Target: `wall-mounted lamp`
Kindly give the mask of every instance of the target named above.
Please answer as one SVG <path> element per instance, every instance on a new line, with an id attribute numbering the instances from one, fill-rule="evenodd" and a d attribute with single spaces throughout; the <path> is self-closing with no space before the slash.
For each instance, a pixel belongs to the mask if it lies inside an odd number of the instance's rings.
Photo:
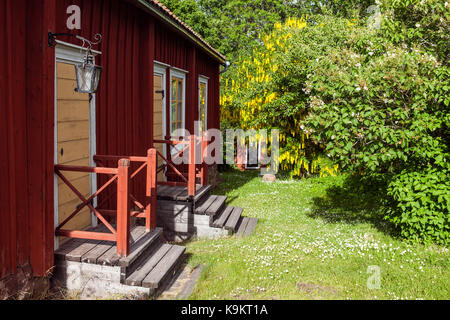
<path id="1" fill-rule="evenodd" d="M 94 64 L 94 56 L 92 53 L 92 46 L 100 43 L 103 37 L 99 34 L 96 34 L 94 38 L 95 38 L 96 42 L 90 41 L 80 36 L 72 34 L 66 33 L 58 33 L 54 34 L 50 32 L 48 35 L 48 43 L 51 48 L 54 45 L 56 36 L 71 36 L 77 38 L 83 42 L 82 46 L 82 50 L 85 49 L 86 53 L 81 64 L 75 65 L 75 69 L 77 85 L 76 91 L 80 93 L 87 93 L 91 94 L 96 92 L 98 89 L 103 68 Z"/>
<path id="2" fill-rule="evenodd" d="M 224 65 L 224 69 L 221 71 L 220 70 L 220 74 L 225 73 L 227 71 L 231 64 L 229 61 L 227 61 L 222 65 Z"/>

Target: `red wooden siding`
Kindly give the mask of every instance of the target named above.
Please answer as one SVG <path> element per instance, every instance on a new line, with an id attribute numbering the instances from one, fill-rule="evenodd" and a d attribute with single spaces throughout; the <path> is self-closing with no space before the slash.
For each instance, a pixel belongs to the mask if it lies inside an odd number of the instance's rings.
<path id="1" fill-rule="evenodd" d="M 54 60 L 55 48 L 48 48 L 47 41 L 47 32 L 66 32 L 67 6 L 77 3 L 82 11 L 82 28 L 79 34 L 91 40 L 96 33 L 103 34 L 103 41 L 96 49 L 103 53 L 95 62 L 104 68 L 99 91 L 96 96 L 96 138 L 98 154 L 127 155 L 146 155 L 146 150 L 151 146 L 153 137 L 153 59 L 189 71 L 187 82 L 186 124 L 189 129 L 193 129 L 193 120 L 198 118 L 198 75 L 202 74 L 210 78 L 208 85 L 208 127 L 219 127 L 219 90 L 219 63 L 203 53 L 190 42 L 158 20 L 137 8 L 128 1 L 114 0 L 2 0 L 0 4 L 0 21 L 4 22 L 0 32 L 0 105 L 1 111 L 0 130 L 0 278 L 15 272 L 16 267 L 29 262 L 36 276 L 43 276 L 53 266 L 54 220 L 54 172 Z M 132 187 L 143 195 L 143 178 Z M 62 37 L 58 39 L 80 45 L 79 41 L 72 38 Z"/>
<path id="2" fill-rule="evenodd" d="M 52 27 L 54 13 L 54 1 L 44 1 L 8 0 L 0 2 L 0 20 L 5 22 L 0 31 L 0 97 L 2 112 L 0 119 L 0 139 L 1 143 L 0 162 L 1 177 L 0 192 L 0 277 L 16 272 L 16 266 L 31 262 L 36 275 L 43 275 L 51 266 L 53 259 L 53 241 L 48 238 L 53 232 L 53 111 L 54 87 L 48 84 L 53 82 L 54 71 L 53 52 L 45 45 L 47 30 Z"/>
<path id="3" fill-rule="evenodd" d="M 220 85 L 219 81 L 220 69 L 220 65 L 216 63 L 209 57 L 204 54 L 199 52 L 197 56 L 197 74 L 205 76 L 209 78 L 208 83 L 208 128 L 213 128 L 220 129 Z M 196 119 L 198 119 L 198 107 L 196 110 Z"/>

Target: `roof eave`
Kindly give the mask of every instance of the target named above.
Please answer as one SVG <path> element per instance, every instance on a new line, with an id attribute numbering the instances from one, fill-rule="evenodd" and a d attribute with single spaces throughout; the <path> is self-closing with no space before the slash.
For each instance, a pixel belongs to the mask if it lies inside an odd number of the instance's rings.
<path id="1" fill-rule="evenodd" d="M 157 16 L 169 24 L 183 34 L 189 39 L 199 46 L 215 59 L 222 64 L 225 64 L 226 58 L 216 52 L 210 48 L 204 43 L 183 27 L 175 21 L 167 16 L 157 8 L 150 3 L 145 0 L 131 0 L 138 4 L 142 8 Z"/>

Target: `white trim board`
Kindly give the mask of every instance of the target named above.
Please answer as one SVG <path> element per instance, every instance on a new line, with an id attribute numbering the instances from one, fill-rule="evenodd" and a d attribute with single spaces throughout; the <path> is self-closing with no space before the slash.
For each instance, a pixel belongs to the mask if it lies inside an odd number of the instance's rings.
<path id="1" fill-rule="evenodd" d="M 55 49 L 54 91 L 54 163 L 57 164 L 57 143 L 58 139 L 57 124 L 57 84 L 56 63 L 60 62 L 74 65 L 83 62 L 84 53 L 81 47 L 71 44 L 66 43 L 58 40 Z M 90 136 L 90 157 L 89 155 L 90 166 L 95 166 L 95 162 L 93 161 L 93 157 L 96 153 L 96 118 L 95 107 L 96 103 L 95 94 L 93 94 L 90 103 L 90 126 L 89 130 Z M 58 179 L 55 173 L 54 175 L 54 228 L 56 228 L 58 224 Z M 90 187 L 91 195 L 97 191 L 97 178 L 95 173 L 90 173 Z M 91 214 L 91 222 L 92 226 L 97 226 L 97 219 L 94 214 Z M 58 237 L 54 236 L 54 245 L 55 251 L 59 246 Z M 93 203 L 94 207 L 97 206 L 97 199 L 93 199 Z M 93 55 L 100 54 L 97 50 L 97 52 Z M 94 58 L 94 64 L 95 62 L 95 56 Z"/>
<path id="2" fill-rule="evenodd" d="M 162 77 L 162 90 L 164 91 L 164 95 L 162 101 L 162 130 L 163 140 L 165 139 L 166 135 L 166 106 L 167 106 L 166 102 L 167 96 L 171 94 L 171 92 L 168 92 L 166 88 L 166 69 L 164 66 L 158 65 L 160 63 L 155 62 L 154 69 L 154 75 L 158 75 Z M 167 154 L 167 147 L 165 143 L 163 146 L 163 154 L 165 158 Z"/>
<path id="3" fill-rule="evenodd" d="M 206 106 L 205 110 L 206 130 L 208 129 L 208 78 L 207 77 L 200 75 L 198 81 L 198 120 L 196 121 L 200 121 L 200 84 L 202 83 L 206 85 L 206 93 L 205 102 Z"/>
<path id="4" fill-rule="evenodd" d="M 183 100 L 182 107 L 182 128 L 185 129 L 186 104 L 186 74 L 177 70 L 170 69 L 170 90 L 169 94 L 170 104 L 172 101 L 171 102 L 172 88 L 172 77 L 182 78 L 183 82 L 183 89 L 182 96 Z M 169 108 L 169 122 L 171 126 L 172 120 L 172 115 L 171 108 Z M 172 135 L 172 132 L 170 132 L 171 128 L 169 128 L 169 134 Z"/>

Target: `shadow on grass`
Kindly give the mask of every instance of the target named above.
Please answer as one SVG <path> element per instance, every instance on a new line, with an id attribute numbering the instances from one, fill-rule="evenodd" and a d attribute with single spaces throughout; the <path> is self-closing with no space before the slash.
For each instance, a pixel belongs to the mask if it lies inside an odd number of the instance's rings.
<path id="1" fill-rule="evenodd" d="M 380 181 L 365 179 L 353 176 L 347 176 L 342 184 L 336 184 L 329 186 L 326 190 L 326 195 L 322 197 L 313 197 L 313 210 L 307 215 L 313 218 L 320 218 L 329 223 L 344 223 L 352 225 L 362 223 L 369 223 L 381 231 L 394 236 L 394 230 L 391 224 L 383 219 L 382 209 L 383 191 L 383 183 Z"/>
<path id="2" fill-rule="evenodd" d="M 228 195 L 232 191 L 238 189 L 248 183 L 252 180 L 259 177 L 261 178 L 260 174 L 260 170 L 251 170 L 241 171 L 237 169 L 230 167 L 220 170 L 220 180 L 217 187 L 214 190 L 213 194 L 224 195 Z M 229 195 L 228 200 L 229 203 L 239 196 L 230 197 Z"/>

